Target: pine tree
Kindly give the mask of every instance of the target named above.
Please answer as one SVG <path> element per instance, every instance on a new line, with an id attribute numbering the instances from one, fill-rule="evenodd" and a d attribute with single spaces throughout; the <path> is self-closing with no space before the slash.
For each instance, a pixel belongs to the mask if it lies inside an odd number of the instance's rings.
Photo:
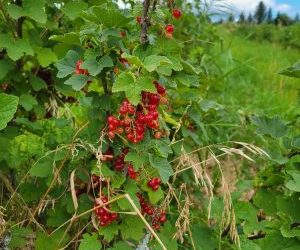
<path id="1" fill-rule="evenodd" d="M 279 12 L 277 12 L 276 16 L 273 21 L 273 22 L 275 25 L 279 25 L 281 13 Z"/>
<path id="2" fill-rule="evenodd" d="M 253 24 L 253 17 L 251 13 L 250 13 L 247 18 L 247 22 L 251 24 L 252 22 Z"/>
<path id="3" fill-rule="evenodd" d="M 241 12 L 240 16 L 239 17 L 239 21 L 237 21 L 241 24 L 243 24 L 247 21 L 246 20 L 244 12 Z"/>
<path id="4" fill-rule="evenodd" d="M 265 19 L 267 19 L 267 23 L 269 24 L 273 23 L 273 17 L 272 10 L 270 7 L 267 14 L 267 18 Z"/>
<path id="5" fill-rule="evenodd" d="M 228 16 L 228 20 L 227 20 L 229 23 L 234 22 L 234 15 L 232 13 Z"/>
<path id="6" fill-rule="evenodd" d="M 257 7 L 256 6 L 255 15 L 254 13 L 255 20 L 257 24 L 261 24 L 265 19 L 267 14 L 266 13 L 266 7 L 263 1 L 260 1 Z"/>

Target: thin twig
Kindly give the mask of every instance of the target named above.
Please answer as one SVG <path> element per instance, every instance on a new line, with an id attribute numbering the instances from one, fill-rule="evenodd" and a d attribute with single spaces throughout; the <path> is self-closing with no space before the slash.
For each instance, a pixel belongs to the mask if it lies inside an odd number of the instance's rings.
<path id="1" fill-rule="evenodd" d="M 150 5 L 150 0 L 144 0 L 143 5 L 143 14 L 141 26 L 142 27 L 141 32 L 141 43 L 144 44 L 148 42 L 148 27 L 150 23 L 150 20 L 148 16 L 148 13 Z"/>

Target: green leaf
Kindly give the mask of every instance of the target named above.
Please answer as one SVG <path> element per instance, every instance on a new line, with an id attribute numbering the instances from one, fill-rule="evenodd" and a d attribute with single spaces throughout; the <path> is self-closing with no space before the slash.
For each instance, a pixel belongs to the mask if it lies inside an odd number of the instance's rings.
<path id="1" fill-rule="evenodd" d="M 31 176 L 42 177 L 47 177 L 52 173 L 53 165 L 52 161 L 44 161 L 46 160 L 35 163 L 30 169 L 29 172 Z"/>
<path id="2" fill-rule="evenodd" d="M 22 107 L 27 111 L 33 110 L 32 109 L 33 107 L 38 104 L 38 103 L 34 97 L 32 95 L 28 94 L 22 94 L 20 97 L 20 98 L 19 102 Z"/>
<path id="3" fill-rule="evenodd" d="M 260 246 L 262 250 L 283 250 L 294 245 L 298 245 L 299 247 L 299 241 L 298 241 L 294 239 L 284 238 L 281 234 L 280 232 L 274 231 L 269 233 L 263 238 L 255 241 Z"/>
<path id="4" fill-rule="evenodd" d="M 0 130 L 4 129 L 7 125 L 7 124 L 13 117 L 17 109 L 19 98 L 15 96 L 6 94 L 0 93 Z"/>
<path id="5" fill-rule="evenodd" d="M 61 35 L 53 35 L 49 37 L 49 41 L 50 40 L 61 42 L 65 44 L 74 45 L 80 45 L 80 43 L 79 34 L 75 32 L 71 32 Z"/>
<path id="6" fill-rule="evenodd" d="M 151 189 L 152 188 L 147 189 L 147 191 L 151 204 L 157 204 L 158 202 L 164 198 L 164 193 L 161 188 L 160 186 L 159 189 L 155 191 Z"/>
<path id="7" fill-rule="evenodd" d="M 275 214 L 276 212 L 276 206 L 273 204 L 276 204 L 276 197 L 274 192 L 266 190 L 267 189 L 259 189 L 253 199 L 255 205 L 259 208 L 264 210 L 267 215 Z"/>
<path id="8" fill-rule="evenodd" d="M 21 248 L 19 249 L 24 249 L 27 242 L 27 239 L 26 239 L 31 233 L 32 235 L 32 230 L 28 228 L 18 227 L 13 227 L 9 230 L 11 230 L 11 240 L 9 243 L 9 245 L 10 249 Z"/>
<path id="9" fill-rule="evenodd" d="M 156 70 L 157 73 L 161 75 L 167 76 L 171 76 L 172 74 L 172 65 L 168 64 L 164 64 L 164 65 L 159 66 Z"/>
<path id="10" fill-rule="evenodd" d="M 172 153 L 172 151 L 167 142 L 163 140 L 156 140 L 155 143 L 155 149 L 158 154 L 159 155 L 165 158 L 167 158 L 170 153 Z"/>
<path id="11" fill-rule="evenodd" d="M 111 67 L 114 65 L 112 60 L 110 56 L 106 55 L 102 57 L 101 57 L 99 61 L 93 58 L 85 60 L 83 64 L 82 63 L 82 68 L 87 69 L 88 69 L 89 73 L 93 76 L 95 76 L 99 74 L 103 69 L 107 67 Z"/>
<path id="12" fill-rule="evenodd" d="M 18 19 L 23 16 L 23 11 L 22 7 L 19 6 L 15 4 L 10 4 L 7 6 L 7 10 L 11 18 L 12 17 L 14 19 Z"/>
<path id="13" fill-rule="evenodd" d="M 55 53 L 49 48 L 44 48 L 38 47 L 34 49 L 37 54 L 37 58 L 42 67 L 46 68 L 47 67 L 51 64 L 56 62 L 57 61 L 57 57 Z"/>
<path id="14" fill-rule="evenodd" d="M 163 110 L 163 112 L 162 110 L 165 122 L 169 123 L 170 124 L 175 126 L 179 126 L 179 122 L 178 122 L 172 118 L 172 116 L 168 113 Z"/>
<path id="15" fill-rule="evenodd" d="M 80 57 L 76 51 L 70 50 L 63 59 L 59 60 L 56 64 L 56 66 L 58 70 L 57 77 L 59 78 L 63 78 L 69 75 L 74 73 L 76 68 L 76 63 L 80 58 Z"/>
<path id="16" fill-rule="evenodd" d="M 252 222 L 257 223 L 257 214 L 258 212 L 254 205 L 251 203 L 243 201 L 238 201 L 235 205 L 234 203 L 234 208 L 236 216 L 236 218 Z"/>
<path id="17" fill-rule="evenodd" d="M 54 228 L 58 227 L 68 220 L 69 218 L 69 216 L 65 208 L 59 204 L 56 204 L 55 208 L 53 209 L 48 210 L 47 215 L 47 223 L 46 221 L 47 226 Z"/>
<path id="18" fill-rule="evenodd" d="M 176 227 L 173 226 L 168 220 L 161 228 L 159 232 L 157 232 L 159 237 L 165 246 L 167 250 L 176 250 L 178 249 L 178 245 L 177 240 L 176 240 L 173 238 L 176 232 Z M 160 244 L 159 244 L 157 240 L 151 240 L 148 245 L 150 249 L 161 250 L 162 250 L 162 248 Z"/>
<path id="19" fill-rule="evenodd" d="M 243 237 L 240 242 L 241 242 L 241 250 L 262 250 L 259 246 L 252 241 L 247 239 L 243 239 Z"/>
<path id="20" fill-rule="evenodd" d="M 15 67 L 13 65 L 9 60 L 5 59 L 1 59 L 0 62 L 0 80 L 4 79 L 9 72 L 10 71 Z"/>
<path id="21" fill-rule="evenodd" d="M 4 47 L 8 48 L 7 49 L 7 53 L 10 58 L 15 61 L 19 59 L 24 55 L 29 55 L 33 56 L 34 54 L 33 50 L 28 40 L 24 38 L 25 39 L 19 39 L 15 41 L 12 41 L 5 45 Z"/>
<path id="22" fill-rule="evenodd" d="M 139 200 L 138 199 L 136 195 L 136 194 L 139 190 L 139 189 L 136 182 L 132 180 L 129 180 L 125 183 L 124 187 L 124 191 L 129 194 L 131 198 L 134 202 L 137 207 L 140 208 Z M 121 199 L 117 201 L 118 206 L 123 210 L 132 211 L 133 207 L 132 206 L 127 199 Z"/>
<path id="23" fill-rule="evenodd" d="M 143 154 L 139 154 L 139 153 L 135 151 L 131 151 L 125 156 L 125 160 L 126 162 L 130 162 L 132 163 L 135 170 L 137 171 L 148 159 L 147 155 Z"/>
<path id="24" fill-rule="evenodd" d="M 25 16 L 27 16 L 40 23 L 46 23 L 47 19 L 47 15 L 46 15 L 44 6 L 45 2 L 45 0 L 24 0 L 22 4 Z"/>
<path id="25" fill-rule="evenodd" d="M 272 118 L 270 118 L 266 116 L 252 116 L 251 119 L 252 123 L 256 125 L 258 127 L 258 131 L 256 131 L 260 134 L 273 136 L 271 137 L 275 138 L 279 138 L 282 137 L 287 134 L 288 130 L 288 128 L 283 122 L 280 118 L 281 117 L 276 116 Z"/>
<path id="26" fill-rule="evenodd" d="M 83 235 L 83 239 L 80 241 L 79 250 L 94 250 L 103 248 L 101 243 L 98 239 L 98 235 L 96 233 L 88 234 L 90 233 L 86 233 L 84 234 Z"/>
<path id="27" fill-rule="evenodd" d="M 124 72 L 119 75 L 119 76 L 113 86 L 112 90 L 113 92 L 117 92 L 124 91 L 126 96 L 133 105 L 137 105 L 140 101 L 141 92 L 144 91 L 155 92 L 156 90 L 152 82 L 151 78 L 141 76 L 137 80 L 133 73 L 129 72 Z"/>
<path id="28" fill-rule="evenodd" d="M 11 17 L 15 19 L 17 19 L 23 16 L 26 16 L 40 23 L 46 23 L 47 19 L 47 17 L 45 13 L 45 7 L 44 9 L 45 0 L 23 0 L 22 7 L 18 6 L 14 4 L 10 4 L 8 7 L 8 11 Z"/>
<path id="29" fill-rule="evenodd" d="M 165 183 L 168 181 L 169 177 L 173 175 L 173 170 L 170 164 L 167 159 L 159 156 L 154 156 L 151 154 L 149 154 L 149 159 L 151 166 L 158 170 L 160 176 L 163 182 Z"/>
<path id="30" fill-rule="evenodd" d="M 144 66 L 142 62 L 139 58 L 140 57 L 135 56 L 125 53 L 122 54 L 122 58 L 123 58 L 127 59 L 129 63 L 137 66 L 138 67 L 142 67 Z"/>
<path id="31" fill-rule="evenodd" d="M 89 78 L 87 75 L 86 75 L 80 74 L 82 75 L 73 75 L 66 81 L 65 82 L 66 85 L 68 85 L 72 86 L 73 89 L 77 91 L 81 90 L 86 84 Z"/>
<path id="32" fill-rule="evenodd" d="M 49 250 L 55 250 L 59 249 L 60 244 L 62 246 L 68 241 L 70 237 L 66 233 L 65 235 L 64 230 L 60 230 L 50 235 L 48 235 L 42 232 L 38 232 L 37 235 L 37 237 L 35 243 L 35 250 L 45 250 L 45 246 L 47 246 L 46 249 Z"/>
<path id="33" fill-rule="evenodd" d="M 285 185 L 287 188 L 291 190 L 296 192 L 300 192 L 300 172 L 295 170 L 291 170 L 286 172 L 294 179 L 288 181 Z"/>
<path id="34" fill-rule="evenodd" d="M 158 68 L 160 66 L 166 64 L 172 64 L 172 63 L 167 57 L 163 56 L 153 55 L 151 55 L 146 57 L 143 63 L 144 63 L 144 66 L 147 71 L 152 72 Z"/>
<path id="35" fill-rule="evenodd" d="M 135 216 L 127 215 L 123 220 L 121 226 L 120 224 L 120 228 L 123 239 L 128 240 L 132 239 L 137 241 L 141 239 L 144 233 L 144 230 L 145 226 L 141 219 L 137 216 Z"/>
<path id="36" fill-rule="evenodd" d="M 296 78 L 300 78 L 300 61 L 298 62 L 294 65 L 295 66 L 289 67 L 279 72 L 279 74 L 281 74 L 287 76 Z"/>
<path id="37" fill-rule="evenodd" d="M 293 219 L 295 221 L 300 221 L 300 213 L 299 209 L 300 205 L 300 201 L 297 193 L 294 194 L 296 195 L 285 197 L 279 194 L 276 198 L 276 206 L 278 211 L 287 215 Z"/>
<path id="38" fill-rule="evenodd" d="M 201 71 L 200 69 L 196 68 L 191 64 L 188 62 L 184 60 L 181 61 L 181 62 L 183 66 L 185 72 L 193 75 L 196 74 L 194 75 L 198 75 Z"/>
<path id="39" fill-rule="evenodd" d="M 287 238 L 300 237 L 300 228 L 298 227 L 292 227 L 292 223 L 285 223 L 281 226 L 280 231 L 283 237 Z"/>
<path id="40" fill-rule="evenodd" d="M 112 188 L 120 188 L 125 181 L 126 181 L 126 177 L 122 174 L 116 174 L 113 176 L 113 180 L 114 180 L 111 184 Z"/>
<path id="41" fill-rule="evenodd" d="M 218 248 L 218 237 L 214 231 L 210 228 L 206 226 L 202 225 L 194 225 L 193 224 L 192 229 L 193 238 L 197 247 L 196 249 L 199 250 L 213 250 Z"/>
<path id="42" fill-rule="evenodd" d="M 29 79 L 30 83 L 31 84 L 33 89 L 36 91 L 41 91 L 39 90 L 43 89 L 47 88 L 47 85 L 43 79 L 39 77 L 33 76 L 35 75 L 30 75 Z"/>
<path id="43" fill-rule="evenodd" d="M 98 231 L 99 234 L 103 236 L 105 241 L 110 242 L 114 239 L 114 237 L 118 235 L 119 231 L 118 226 L 116 223 L 113 223 L 108 226 L 104 227 L 100 227 Z"/>
<path id="44" fill-rule="evenodd" d="M 112 8 L 105 6 L 95 6 L 89 10 L 82 13 L 82 16 L 87 19 L 97 23 L 105 25 L 107 27 L 123 27 L 131 20 L 130 18 L 126 18 L 124 14 L 123 16 L 122 10 L 116 8 Z"/>
<path id="45" fill-rule="evenodd" d="M 124 242 L 117 242 L 114 246 L 114 247 L 108 249 L 111 250 L 132 250 L 132 249 L 129 245 Z"/>
<path id="46" fill-rule="evenodd" d="M 62 12 L 68 17 L 72 20 L 73 20 L 80 16 L 79 14 L 83 11 L 87 9 L 88 8 L 88 4 L 83 1 L 73 1 L 65 4 L 61 9 Z"/>

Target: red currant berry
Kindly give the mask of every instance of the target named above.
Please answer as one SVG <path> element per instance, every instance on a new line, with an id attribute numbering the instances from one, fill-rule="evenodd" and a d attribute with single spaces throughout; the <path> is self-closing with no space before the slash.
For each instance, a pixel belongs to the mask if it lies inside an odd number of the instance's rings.
<path id="1" fill-rule="evenodd" d="M 152 225 L 153 229 L 158 230 L 160 229 L 160 225 L 156 223 L 153 223 Z"/>
<path id="2" fill-rule="evenodd" d="M 124 130 L 122 127 L 118 127 L 117 129 L 117 133 L 120 134 L 121 134 L 125 131 Z"/>
<path id="3" fill-rule="evenodd" d="M 122 115 L 126 115 L 128 112 L 127 106 L 121 106 L 119 110 L 119 113 Z"/>
<path id="4" fill-rule="evenodd" d="M 114 139 L 115 135 L 115 133 L 111 131 L 108 132 L 108 136 L 110 139 Z"/>
<path id="5" fill-rule="evenodd" d="M 125 148 L 123 148 L 122 151 L 123 154 L 126 155 L 129 153 L 129 148 L 127 147 Z"/>
<path id="6" fill-rule="evenodd" d="M 124 124 L 125 126 L 129 126 L 131 124 L 132 120 L 131 118 L 127 117 L 124 119 Z"/>
<path id="7" fill-rule="evenodd" d="M 161 95 L 165 95 L 166 94 L 166 90 L 165 87 L 164 87 L 156 81 L 154 81 L 154 84 L 157 90 L 157 94 L 158 93 Z"/>
<path id="8" fill-rule="evenodd" d="M 177 8 L 174 8 L 172 12 L 173 17 L 176 19 L 180 19 L 182 15 L 182 14 L 181 10 Z"/>
<path id="9" fill-rule="evenodd" d="M 131 105 L 129 105 L 128 108 L 128 113 L 130 114 L 134 114 L 135 112 L 135 108 Z"/>
<path id="10" fill-rule="evenodd" d="M 159 219 L 159 221 L 162 223 L 164 223 L 168 220 L 167 219 L 166 215 L 161 215 Z"/>
<path id="11" fill-rule="evenodd" d="M 155 139 L 160 139 L 162 135 L 163 134 L 159 131 L 157 131 L 157 133 L 156 131 L 154 135 Z"/>
<path id="12" fill-rule="evenodd" d="M 126 32 L 125 31 L 121 31 L 120 33 L 120 37 L 122 37 L 122 38 L 126 36 Z"/>
<path id="13" fill-rule="evenodd" d="M 165 26 L 165 29 L 166 33 L 171 34 L 174 32 L 174 25 L 170 24 L 169 24 Z"/>
<path id="14" fill-rule="evenodd" d="M 141 24 L 142 20 L 141 16 L 136 16 L 136 22 L 139 24 Z"/>

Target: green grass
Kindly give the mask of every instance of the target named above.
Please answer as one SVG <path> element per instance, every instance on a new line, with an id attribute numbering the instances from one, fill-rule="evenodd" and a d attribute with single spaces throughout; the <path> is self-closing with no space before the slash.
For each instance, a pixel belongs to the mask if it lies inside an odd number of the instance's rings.
<path id="1" fill-rule="evenodd" d="M 227 71 L 233 70 L 225 80 L 224 87 L 221 97 L 223 103 L 227 103 L 248 113 L 263 113 L 271 116 L 275 115 L 279 115 L 288 120 L 292 119 L 296 114 L 298 108 L 299 110 L 299 102 L 298 95 L 300 80 L 283 76 L 276 74 L 282 69 L 288 67 L 300 60 L 300 51 L 295 49 L 290 49 L 284 48 L 279 45 L 268 42 L 261 43 L 237 36 L 232 35 L 226 28 L 219 30 L 224 38 L 224 50 L 226 50 L 227 61 L 223 67 L 227 68 Z"/>

